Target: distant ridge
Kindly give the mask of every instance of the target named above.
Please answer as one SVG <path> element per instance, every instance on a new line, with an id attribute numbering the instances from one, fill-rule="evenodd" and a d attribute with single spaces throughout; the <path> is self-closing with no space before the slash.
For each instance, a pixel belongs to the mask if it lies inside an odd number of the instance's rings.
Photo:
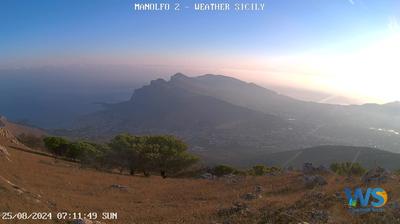
<path id="1" fill-rule="evenodd" d="M 396 170 L 400 169 L 400 154 L 388 152 L 380 149 L 365 147 L 342 146 L 334 145 L 327 145 L 323 146 L 320 146 L 284 152 L 274 153 L 267 156 L 263 162 L 269 164 L 281 166 L 285 164 L 286 168 L 290 166 L 300 168 L 304 163 L 309 162 L 313 163 L 315 165 L 323 165 L 329 167 L 329 165 L 335 162 L 357 162 L 368 168 L 372 168 L 376 166 L 380 166 L 392 170 Z"/>

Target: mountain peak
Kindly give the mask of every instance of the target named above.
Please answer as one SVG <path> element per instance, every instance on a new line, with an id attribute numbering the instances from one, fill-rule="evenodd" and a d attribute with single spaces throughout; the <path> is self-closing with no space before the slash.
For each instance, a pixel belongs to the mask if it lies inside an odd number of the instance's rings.
<path id="1" fill-rule="evenodd" d="M 175 75 L 171 76 L 171 80 L 178 80 L 190 78 L 182 73 L 176 73 Z"/>
<path id="2" fill-rule="evenodd" d="M 243 81 L 232 77 L 221 75 L 210 74 L 206 74 L 204 75 L 196 77 L 199 79 L 206 80 L 212 80 L 229 81 L 234 81 L 240 83 L 247 83 Z"/>

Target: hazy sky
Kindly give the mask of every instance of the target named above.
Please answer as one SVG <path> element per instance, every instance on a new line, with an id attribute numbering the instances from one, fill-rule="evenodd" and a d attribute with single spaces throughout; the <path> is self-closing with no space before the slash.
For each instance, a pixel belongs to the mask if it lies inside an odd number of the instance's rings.
<path id="1" fill-rule="evenodd" d="M 400 0 L 238 0 L 234 2 L 257 2 L 266 4 L 266 10 L 259 12 L 196 12 L 188 9 L 177 12 L 135 12 L 132 5 L 136 2 L 145 2 L 137 0 L 0 0 L 0 67 L 51 65 L 82 63 L 117 64 L 130 64 L 156 68 L 167 72 L 176 71 L 186 72 L 191 74 L 214 73 L 235 76 L 239 78 L 264 84 L 282 85 L 321 90 L 335 94 L 378 102 L 400 100 L 400 92 L 398 88 L 400 81 L 400 67 L 398 62 L 400 57 Z M 196 1 L 179 0 L 175 1 L 190 6 Z M 168 0 L 163 2 L 176 2 Z"/>

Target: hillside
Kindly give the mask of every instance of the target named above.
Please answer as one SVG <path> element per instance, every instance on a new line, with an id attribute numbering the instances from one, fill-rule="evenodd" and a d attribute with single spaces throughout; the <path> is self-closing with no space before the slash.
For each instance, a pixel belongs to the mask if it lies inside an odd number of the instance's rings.
<path id="1" fill-rule="evenodd" d="M 327 167 L 334 162 L 356 162 L 361 164 L 366 167 L 371 168 L 379 166 L 392 170 L 396 170 L 400 169 L 400 154 L 381 150 L 379 149 L 364 147 L 338 146 L 331 145 L 333 146 L 320 146 L 297 150 L 268 154 L 262 161 L 267 164 L 281 166 L 290 166 L 300 168 L 305 162 L 310 162 L 316 165 L 323 165 Z"/>
<path id="2" fill-rule="evenodd" d="M 0 128 L 6 129 L 7 130 L 15 136 L 18 136 L 22 134 L 29 135 L 37 137 L 42 137 L 40 136 L 46 135 L 46 132 L 45 131 L 34 127 L 30 127 L 25 125 L 18 124 L 8 121 L 6 117 L 0 115 Z"/>
<path id="3" fill-rule="evenodd" d="M 344 192 L 344 187 L 361 185 L 357 177 L 350 182 L 343 177 L 332 175 L 325 176 L 327 185 L 310 189 L 304 186 L 301 173 L 292 172 L 275 176 L 253 177 L 236 177 L 222 178 L 217 180 L 187 179 L 163 179 L 159 177 L 146 178 L 139 176 L 130 176 L 99 172 L 94 170 L 81 168 L 75 164 L 20 151 L 15 149 L 9 149 L 11 162 L 0 162 L 0 211 L 24 212 L 43 211 L 56 213 L 61 211 L 70 212 L 118 212 L 118 220 L 100 220 L 103 224 L 162 223 L 208 224 L 213 223 L 267 223 L 282 224 L 303 222 L 314 223 L 388 223 L 383 220 L 394 220 L 393 215 L 395 211 L 394 203 L 400 199 L 398 188 L 398 177 L 394 177 L 384 184 L 378 185 L 387 191 L 389 195 L 389 201 L 385 209 L 385 213 L 373 213 L 366 215 L 352 215 L 347 210 Z M 255 188 L 260 196 L 254 199 L 245 199 L 244 195 L 254 192 Z M 42 221 L 39 223 L 64 223 L 66 222 Z M 11 223 L 31 223 L 26 221 L 15 221 Z"/>

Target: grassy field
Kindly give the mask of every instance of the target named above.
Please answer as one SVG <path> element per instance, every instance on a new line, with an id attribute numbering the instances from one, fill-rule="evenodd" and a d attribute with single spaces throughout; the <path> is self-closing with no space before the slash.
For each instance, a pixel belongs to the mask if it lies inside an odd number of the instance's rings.
<path id="1" fill-rule="evenodd" d="M 366 223 L 370 220 L 376 220 L 370 223 L 393 223 L 393 213 L 398 211 L 391 204 L 399 200 L 400 181 L 395 177 L 382 186 L 389 194 L 389 201 L 385 214 L 351 215 L 347 210 L 343 189 L 347 186 L 351 187 L 359 185 L 358 179 L 351 180 L 331 174 L 325 177 L 328 181 L 328 185 L 311 189 L 304 187 L 301 173 L 292 172 L 276 176 L 222 178 L 217 180 L 185 179 L 165 179 L 155 176 L 149 178 L 138 176 L 131 176 L 99 172 L 95 170 L 80 168 L 77 164 L 63 161 L 57 161 L 52 158 L 21 151 L 16 149 L 9 149 L 10 161 L 0 160 L 0 211 L 23 212 L 64 212 L 118 212 L 118 220 L 100 220 L 105 223 L 241 223 Z M 258 198 L 251 200 L 244 199 L 243 195 L 253 192 L 258 185 L 261 190 Z M 0 221 L 7 223 L 47 223 L 34 221 Z M 49 223 L 66 223 L 53 220 Z M 387 217 L 391 218 L 389 222 L 383 221 Z"/>

